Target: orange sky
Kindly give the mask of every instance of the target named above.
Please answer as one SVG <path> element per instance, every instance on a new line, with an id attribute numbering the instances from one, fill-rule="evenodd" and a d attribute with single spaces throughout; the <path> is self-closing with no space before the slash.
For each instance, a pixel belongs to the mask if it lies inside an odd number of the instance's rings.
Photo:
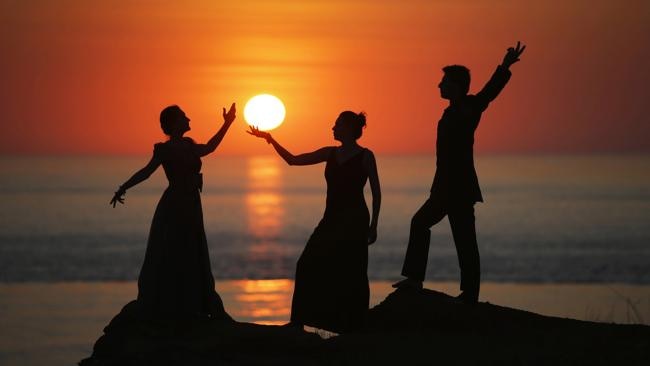
<path id="1" fill-rule="evenodd" d="M 189 136 L 204 142 L 221 125 L 220 108 L 235 100 L 239 104 L 240 116 L 220 148 L 223 154 L 269 153 L 269 146 L 244 134 L 243 108 L 247 99 L 263 91 L 282 98 L 288 111 L 285 123 L 272 134 L 292 152 L 302 152 L 333 143 L 330 128 L 339 112 L 348 109 L 368 112 L 368 127 L 360 143 L 380 153 L 433 153 L 435 138 L 435 125 L 445 106 L 436 89 L 443 65 L 462 63 L 472 69 L 472 93 L 483 85 L 510 45 L 522 39 L 528 46 L 521 63 L 514 65 L 511 83 L 483 117 L 475 143 L 478 152 L 571 152 L 650 151 L 650 122 L 644 107 L 648 104 L 650 77 L 650 0 L 606 1 L 436 0 L 408 1 L 208 1 L 0 1 L 0 97 L 3 131 L 0 135 L 0 154 L 119 154 L 150 153 L 153 143 L 164 139 L 157 120 L 160 109 L 169 104 L 179 104 L 192 120 Z"/>

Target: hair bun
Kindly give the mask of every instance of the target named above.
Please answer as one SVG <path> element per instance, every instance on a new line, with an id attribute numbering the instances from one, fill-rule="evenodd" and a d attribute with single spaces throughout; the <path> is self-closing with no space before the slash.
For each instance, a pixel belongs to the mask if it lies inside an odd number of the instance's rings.
<path id="1" fill-rule="evenodd" d="M 362 111 L 358 113 L 357 116 L 360 127 L 365 127 L 366 125 L 366 113 L 363 111 Z"/>
<path id="2" fill-rule="evenodd" d="M 349 110 L 341 113 L 337 119 L 337 123 L 343 123 L 351 128 L 353 132 L 355 139 L 361 137 L 363 129 L 366 125 L 366 112 L 361 112 L 357 113 Z"/>

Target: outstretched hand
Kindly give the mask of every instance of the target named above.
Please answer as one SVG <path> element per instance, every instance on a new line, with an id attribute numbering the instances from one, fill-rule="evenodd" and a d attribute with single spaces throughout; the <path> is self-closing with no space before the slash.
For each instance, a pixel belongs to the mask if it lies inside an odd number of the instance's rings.
<path id="1" fill-rule="evenodd" d="M 519 61 L 520 61 L 520 57 L 526 47 L 525 45 L 521 45 L 520 41 L 518 41 L 516 47 L 514 48 L 512 47 L 508 48 L 508 49 L 501 65 L 507 68 L 508 68 L 513 64 Z"/>
<path id="2" fill-rule="evenodd" d="M 125 191 L 121 189 L 118 189 L 118 191 L 116 191 L 113 197 L 110 202 L 114 209 L 115 208 L 117 203 L 120 202 L 118 203 L 124 204 L 124 197 Z"/>
<path id="3" fill-rule="evenodd" d="M 269 132 L 259 130 L 259 128 L 252 126 L 250 126 L 250 131 L 246 131 L 247 133 L 256 137 L 265 139 L 268 143 L 272 142 L 271 141 L 271 136 Z"/>
<path id="4" fill-rule="evenodd" d="M 235 120 L 236 116 L 236 104 L 234 103 L 233 102 L 228 112 L 227 113 L 225 108 L 222 108 L 223 110 L 222 114 L 224 119 L 224 123 L 226 123 L 230 124 Z"/>

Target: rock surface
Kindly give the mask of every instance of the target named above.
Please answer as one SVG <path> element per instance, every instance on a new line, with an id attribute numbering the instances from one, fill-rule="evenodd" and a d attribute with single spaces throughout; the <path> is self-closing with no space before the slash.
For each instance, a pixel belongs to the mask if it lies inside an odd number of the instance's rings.
<path id="1" fill-rule="evenodd" d="M 92 356 L 82 361 L 80 365 L 250 365 L 426 365 L 650 365 L 650 327 L 641 325 L 617 325 L 556 318 L 485 303 L 472 306 L 459 303 L 446 294 L 425 289 L 421 290 L 398 290 L 389 295 L 383 302 L 369 311 L 367 325 L 364 331 L 323 339 L 316 334 L 299 331 L 291 328 L 205 319 L 194 319 L 154 324 L 140 320 L 136 302 L 128 303 L 106 328 L 105 333 L 97 342 Z"/>

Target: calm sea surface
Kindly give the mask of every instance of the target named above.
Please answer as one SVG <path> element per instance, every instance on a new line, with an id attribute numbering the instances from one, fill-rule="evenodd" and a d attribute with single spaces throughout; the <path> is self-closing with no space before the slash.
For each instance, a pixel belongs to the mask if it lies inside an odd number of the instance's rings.
<path id="1" fill-rule="evenodd" d="M 478 156 L 476 162 L 486 203 L 476 205 L 477 228 L 484 280 L 496 282 L 611 282 L 650 284 L 650 156 Z M 166 181 L 161 168 L 149 180 L 127 192 L 126 205 L 113 209 L 108 203 L 116 187 L 147 162 L 147 157 L 5 157 L 0 158 L 0 282 L 107 281 L 136 279 L 142 262 L 151 218 Z M 217 154 L 204 159 L 203 211 L 214 275 L 218 279 L 258 279 L 293 278 L 296 261 L 307 239 L 322 216 L 325 200 L 324 165 L 305 167 L 289 167 L 276 156 L 245 157 L 222 157 Z M 406 247 L 411 216 L 426 199 L 435 168 L 433 156 L 377 156 L 383 195 L 378 242 L 370 248 L 369 275 L 372 280 L 398 279 Z M 427 279 L 441 281 L 458 279 L 457 259 L 447 219 L 433 228 Z"/>

